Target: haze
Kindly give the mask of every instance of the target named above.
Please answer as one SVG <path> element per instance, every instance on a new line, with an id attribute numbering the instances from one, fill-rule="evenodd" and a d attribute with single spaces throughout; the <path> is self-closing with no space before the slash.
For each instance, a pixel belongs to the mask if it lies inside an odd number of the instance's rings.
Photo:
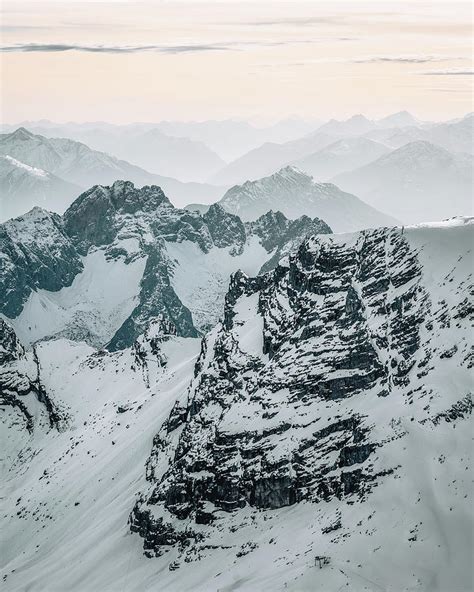
<path id="1" fill-rule="evenodd" d="M 423 118 L 450 118 L 471 110 L 472 81 L 470 3 L 436 2 L 228 2 L 27 2 L 6 0 L 3 5 L 2 50 L 2 120 L 8 122 L 46 118 L 56 121 L 106 120 L 117 123 L 171 119 L 215 119 L 238 117 L 264 121 L 295 115 L 308 118 L 344 117 L 359 112 L 375 118 L 404 108 Z"/>

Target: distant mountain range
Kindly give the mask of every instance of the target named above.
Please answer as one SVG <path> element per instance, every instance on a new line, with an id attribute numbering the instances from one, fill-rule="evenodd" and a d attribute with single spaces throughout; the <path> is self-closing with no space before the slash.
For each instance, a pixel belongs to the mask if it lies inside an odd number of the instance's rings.
<path id="1" fill-rule="evenodd" d="M 136 126 L 102 126 L 94 127 L 63 124 L 54 126 L 42 125 L 35 125 L 28 129 L 36 135 L 41 135 L 50 139 L 61 138 L 67 138 L 85 144 L 93 150 L 112 154 L 117 158 L 125 160 L 134 165 L 145 169 L 151 173 L 175 178 L 183 182 L 198 181 L 203 181 L 227 164 L 213 151 L 202 142 L 197 141 L 184 137 L 173 137 L 167 135 L 155 128 L 149 129 Z"/>
<path id="2" fill-rule="evenodd" d="M 19 163 L 41 170 L 54 176 L 67 183 L 67 187 L 63 185 L 63 199 L 55 193 L 51 203 L 43 203 L 49 208 L 62 212 L 79 192 L 72 193 L 70 184 L 78 186 L 79 190 L 97 184 L 108 184 L 120 179 L 129 180 L 139 185 L 153 184 L 161 186 L 177 205 L 186 203 L 193 199 L 202 199 L 208 202 L 222 196 L 225 188 L 200 183 L 183 183 L 172 178 L 153 174 L 141 168 L 102 152 L 93 150 L 83 143 L 64 138 L 49 138 L 34 134 L 24 128 L 19 128 L 12 133 L 0 135 L 0 155 L 9 156 Z M 45 179 L 38 176 L 30 175 L 31 191 L 26 197 L 20 187 L 17 194 L 15 186 L 11 186 L 11 191 L 2 197 L 2 219 L 7 217 L 4 211 L 14 215 L 19 215 L 31 207 L 33 198 L 30 196 L 41 194 Z M 9 171 L 1 169 L 2 184 Z"/>
<path id="3" fill-rule="evenodd" d="M 332 181 L 345 190 L 354 192 L 373 207 L 380 208 L 401 220 L 408 223 L 442 219 L 458 215 L 469 215 L 473 213 L 473 177 L 474 157 L 466 153 L 452 153 L 440 147 L 425 141 L 416 141 L 405 145 L 398 149 L 383 156 L 371 163 L 350 172 L 343 173 L 334 177 Z"/>
<path id="4" fill-rule="evenodd" d="M 63 211 L 65 205 L 80 193 L 81 189 L 78 185 L 65 181 L 42 169 L 33 167 L 19 161 L 10 156 L 0 156 L 0 217 L 5 219 L 13 217 L 38 205 L 57 211 Z"/>
<path id="5" fill-rule="evenodd" d="M 139 137 L 151 131 L 162 135 L 161 148 L 167 143 L 171 151 L 180 146 L 184 152 L 201 150 L 204 143 L 206 149 L 228 162 L 267 142 L 283 143 L 296 139 L 316 129 L 322 123 L 318 120 L 293 117 L 269 125 L 257 126 L 247 121 L 233 120 L 184 121 L 163 121 L 156 123 L 135 123 L 123 125 L 116 125 L 104 122 L 70 123 L 59 124 L 47 120 L 23 122 L 15 126 L 3 124 L 2 129 L 9 132 L 20 126 L 25 127 L 35 133 L 49 137 L 68 137 L 85 143 L 96 149 L 105 151 L 129 160 L 154 172 L 154 167 L 149 167 L 126 156 L 117 154 L 113 142 Z M 176 149 L 176 167 L 184 174 L 190 175 L 183 165 L 179 163 L 180 155 Z M 171 171 L 162 174 L 174 176 Z M 191 162 L 190 167 L 196 167 L 196 164 Z M 111 141 L 113 150 L 109 147 Z M 165 154 L 165 158 L 171 157 Z"/>
<path id="6" fill-rule="evenodd" d="M 160 185 L 176 206 L 188 204 L 204 212 L 208 205 L 220 199 L 231 186 L 243 186 L 273 175 L 288 166 L 293 166 L 314 178 L 316 182 L 333 182 L 345 191 L 358 196 L 381 212 L 386 212 L 407 223 L 426 219 L 426 205 L 434 206 L 430 216 L 442 219 L 454 214 L 465 215 L 471 211 L 468 203 L 472 186 L 471 162 L 466 154 L 473 154 L 473 114 L 442 123 L 423 122 L 403 111 L 378 120 L 371 120 L 359 114 L 342 121 L 332 120 L 316 128 L 316 123 L 294 118 L 262 129 L 245 122 L 229 121 L 143 123 L 120 126 L 98 122 L 87 124 L 54 124 L 46 121 L 29 123 L 35 131 L 43 130 L 43 135 L 21 127 L 7 134 L 0 135 L 0 155 L 12 157 L 19 165 L 4 161 L 0 170 L 0 185 L 3 189 L 0 204 L 2 219 L 23 213 L 37 203 L 62 213 L 80 191 L 95 184 L 110 184 L 119 179 L 130 180 L 138 186 Z M 225 165 L 218 145 L 253 146 L 250 151 Z M 358 228 L 375 225 L 364 215 L 347 224 L 338 224 L 344 217 L 336 216 L 332 223 L 337 228 Z M 301 204 L 301 198 L 294 186 L 287 196 Z M 31 174 L 27 167 L 43 170 L 48 177 Z M 182 181 L 192 179 L 212 179 L 207 183 Z M 277 206 L 290 215 L 290 204 Z M 230 195 L 243 192 L 231 188 Z M 304 211 L 299 207 L 295 209 L 300 216 Z M 438 170 L 449 162 L 444 171 Z M 56 136 L 68 134 L 69 138 Z"/>
<path id="7" fill-rule="evenodd" d="M 369 163 L 392 150 L 383 144 L 363 137 L 349 137 L 337 141 L 316 152 L 302 158 L 292 163 L 299 168 L 309 174 L 318 180 L 325 181 L 337 174 L 347 171 Z"/>
<path id="8" fill-rule="evenodd" d="M 381 226 L 396 226 L 397 221 L 368 205 L 354 195 L 340 190 L 336 185 L 329 183 L 317 183 L 311 176 L 292 166 L 288 166 L 273 175 L 232 187 L 218 203 L 227 211 L 237 215 L 246 221 L 254 220 L 270 210 L 283 212 L 288 218 L 296 218 L 302 215 L 317 216 L 327 221 L 334 232 L 346 232 Z M 186 208 L 203 212 L 207 206 L 192 204 Z"/>
<path id="9" fill-rule="evenodd" d="M 294 164 L 315 175 L 317 180 L 324 180 L 327 166 L 334 166 L 337 174 L 343 170 L 337 166 L 345 166 L 343 158 L 338 164 L 339 154 L 332 158 L 327 154 L 323 154 L 320 162 L 314 155 L 337 141 L 347 144 L 346 158 L 349 169 L 353 157 L 356 166 L 361 166 L 362 162 L 357 163 L 357 159 L 364 160 L 365 155 L 370 158 L 371 148 L 374 153 L 374 159 L 382 155 L 380 146 L 378 154 L 374 146 L 364 145 L 364 139 L 371 140 L 383 145 L 392 150 L 416 140 L 424 140 L 440 146 L 452 152 L 474 152 L 473 115 L 469 114 L 460 120 L 437 124 L 420 122 L 405 111 L 378 121 L 372 121 L 361 115 L 354 116 L 345 121 L 332 120 L 306 136 L 281 144 L 267 143 L 245 154 L 228 164 L 211 178 L 213 183 L 230 184 L 242 183 L 247 180 L 254 180 L 273 173 L 288 164 Z M 322 173 L 319 177 L 316 168 L 312 163 L 313 158 L 317 166 L 321 166 Z M 335 164 L 326 165 L 330 160 Z"/>

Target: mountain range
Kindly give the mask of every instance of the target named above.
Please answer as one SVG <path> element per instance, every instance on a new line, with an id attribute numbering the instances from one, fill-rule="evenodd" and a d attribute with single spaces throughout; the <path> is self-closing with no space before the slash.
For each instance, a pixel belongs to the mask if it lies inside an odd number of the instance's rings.
<path id="1" fill-rule="evenodd" d="M 43 170 L 68 183 L 83 189 L 95 184 L 108 184 L 120 179 L 129 180 L 139 185 L 157 184 L 164 188 L 176 204 L 183 204 L 196 199 L 211 200 L 222 196 L 223 188 L 206 184 L 192 183 L 183 183 L 172 178 L 152 174 L 141 168 L 102 152 L 90 149 L 87 145 L 65 138 L 49 138 L 34 134 L 24 128 L 18 128 L 12 133 L 0 135 L 0 155 L 8 156 L 25 165 Z M 30 204 L 30 197 L 23 204 L 21 192 L 15 195 L 15 185 L 9 195 L 2 195 L 2 208 L 17 215 L 25 212 Z M 61 203 L 57 202 L 60 207 L 59 211 L 63 211 L 71 202 L 71 193 L 67 190 Z M 30 192 L 41 191 L 41 187 L 34 187 Z M 54 207 L 48 204 L 49 209 Z M 1 215 L 5 219 L 7 215 Z"/>
<path id="2" fill-rule="evenodd" d="M 30 166 L 21 162 L 10 156 L 0 156 L 0 206 L 1 217 L 5 219 L 14 217 L 38 205 L 58 211 L 62 211 L 67 203 L 72 201 L 81 191 L 79 186 L 63 180 L 40 168 Z"/>
<path id="3" fill-rule="evenodd" d="M 119 349 L 130 346 L 152 320 L 160 315 L 174 325 L 178 336 L 196 337 L 216 324 L 219 318 L 230 274 L 239 269 L 256 275 L 263 266 L 265 271 L 277 265 L 280 258 L 296 249 L 303 238 L 311 234 L 332 232 L 323 220 L 304 216 L 292 221 L 280 213 L 267 212 L 253 223 L 243 223 L 239 217 L 227 212 L 216 203 L 203 215 L 174 207 L 158 186 L 146 186 L 138 190 L 131 182 L 117 181 L 111 186 L 95 186 L 78 197 L 62 217 L 37 207 L 23 216 L 0 225 L 0 252 L 2 264 L 0 274 L 0 312 L 11 323 L 22 342 L 28 346 L 39 340 L 61 336 L 86 342 L 96 347 Z"/>
<path id="4" fill-rule="evenodd" d="M 407 223 L 427 221 L 427 217 L 433 220 L 454 216 L 460 213 L 469 215 L 474 213 L 473 194 L 473 186 L 474 156 L 466 153 L 452 153 L 436 145 L 423 141 L 416 141 L 405 145 L 364 166 L 349 172 L 339 174 L 332 179 L 342 189 L 356 193 L 369 204 L 374 207 L 383 209 L 397 218 Z"/>
<path id="5" fill-rule="evenodd" d="M 320 234 L 311 236 L 272 269 L 257 276 L 238 271 L 232 276 L 216 326 L 202 339 L 182 336 L 184 316 L 162 311 L 151 318 L 141 334 L 120 351 L 97 350 L 78 339 L 48 339 L 26 349 L 9 323 L 0 319 L 0 378 L 2 402 L 2 461 L 6 494 L 2 512 L 2 579 L 8 590 L 168 590 L 193 591 L 226 590 L 299 591 L 353 589 L 469 590 L 471 586 L 472 518 L 471 456 L 472 414 L 472 274 L 471 258 L 473 219 L 455 219 L 442 223 L 403 228 L 380 228 L 347 235 Z M 14 260 L 7 292 L 14 301 L 24 282 L 55 282 L 54 293 L 95 255 L 124 266 L 143 265 L 140 249 L 159 241 L 181 247 L 196 233 L 204 249 L 217 250 L 233 236 L 231 249 L 242 243 L 238 220 L 213 205 L 217 225 L 198 216 L 175 211 L 158 188 L 137 190 L 123 182 L 111 188 L 93 188 L 78 200 L 64 218 L 38 211 L 1 229 L 13 244 L 16 237 L 31 265 Z M 129 284 L 123 280 L 110 287 L 109 298 Z"/>
<path id="6" fill-rule="evenodd" d="M 272 175 L 256 181 L 248 181 L 242 185 L 235 186 L 228 190 L 218 203 L 227 211 L 239 216 L 244 220 L 254 220 L 269 210 L 279 210 L 289 218 L 296 218 L 304 214 L 321 217 L 328 222 L 334 232 L 346 232 L 380 226 L 392 226 L 397 224 L 396 219 L 386 215 L 363 202 L 354 195 L 340 190 L 336 185 L 329 183 L 318 183 L 309 175 L 293 166 L 289 166 Z"/>
<path id="7" fill-rule="evenodd" d="M 452 152 L 467 152 L 472 154 L 474 150 L 474 139 L 473 115 L 469 114 L 457 121 L 436 124 L 419 122 L 409 115 L 402 112 L 384 120 L 372 121 L 361 115 L 355 116 L 345 121 L 332 120 L 303 137 L 284 143 L 267 143 L 230 162 L 213 177 L 211 181 L 222 184 L 233 184 L 256 179 L 273 173 L 288 164 L 295 164 L 307 172 L 315 175 L 316 180 L 324 180 L 328 166 L 342 166 L 345 170 L 349 170 L 354 159 L 354 167 L 369 163 L 363 161 L 373 153 L 373 160 L 382 155 L 382 145 L 386 147 L 387 152 L 417 140 L 421 140 L 434 144 Z M 339 147 L 346 146 L 345 162 L 337 153 L 332 158 L 330 153 L 323 150 L 335 143 L 339 141 Z M 321 177 L 312 162 L 313 157 L 317 165 L 321 166 Z M 322 161 L 318 161 L 317 154 L 322 151 Z M 344 171 L 336 169 L 333 174 L 337 174 Z M 308 170 L 303 167 L 307 159 Z M 368 140 L 375 141 L 376 145 L 371 144 Z"/>

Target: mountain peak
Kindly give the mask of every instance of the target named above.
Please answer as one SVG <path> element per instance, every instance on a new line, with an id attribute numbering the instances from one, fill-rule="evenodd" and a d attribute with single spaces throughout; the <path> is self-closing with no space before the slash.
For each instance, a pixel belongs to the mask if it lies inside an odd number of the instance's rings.
<path id="1" fill-rule="evenodd" d="M 367 117 L 362 114 L 355 114 L 348 119 L 347 122 L 370 122 L 370 121 Z"/>
<path id="2" fill-rule="evenodd" d="M 266 178 L 282 177 L 288 179 L 288 178 L 301 180 L 304 179 L 308 180 L 313 178 L 295 165 L 287 165 L 274 174 Z"/>
<path id="3" fill-rule="evenodd" d="M 379 120 L 378 123 L 379 125 L 391 127 L 399 127 L 416 125 L 420 122 L 411 114 L 407 110 L 403 110 L 396 113 L 387 116 Z"/>
<path id="4" fill-rule="evenodd" d="M 450 152 L 439 146 L 431 143 L 425 140 L 416 140 L 405 145 L 382 157 L 382 159 L 394 161 L 400 158 L 407 158 L 411 159 L 416 158 L 422 158 L 428 156 L 432 158 L 436 157 L 445 159 L 452 156 Z"/>
<path id="5" fill-rule="evenodd" d="M 32 139 L 35 135 L 24 127 L 19 127 L 14 131 L 9 134 L 10 139 L 24 140 Z"/>

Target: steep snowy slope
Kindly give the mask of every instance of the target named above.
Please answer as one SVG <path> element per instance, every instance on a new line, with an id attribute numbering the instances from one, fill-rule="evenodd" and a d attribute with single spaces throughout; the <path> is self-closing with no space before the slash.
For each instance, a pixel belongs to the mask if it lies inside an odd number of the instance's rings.
<path id="1" fill-rule="evenodd" d="M 1 573 L 8 591 L 126 591 L 215 592 L 219 590 L 265 591 L 364 590 L 466 592 L 472 589 L 472 502 L 470 469 L 472 461 L 472 260 L 473 220 L 456 219 L 444 223 L 401 229 L 377 229 L 350 235 L 330 235 L 311 238 L 271 273 L 255 278 L 236 273 L 227 295 L 223 321 L 203 340 L 176 338 L 173 326 L 160 318 L 128 349 L 116 353 L 95 352 L 87 346 L 62 340 L 45 342 L 26 353 L 10 330 L 0 322 L 1 383 L 6 402 L 2 408 L 2 469 L 7 496 L 3 509 Z"/>
<path id="2" fill-rule="evenodd" d="M 305 214 L 322 218 L 330 225 L 334 232 L 343 232 L 359 230 L 365 228 L 395 224 L 396 220 L 371 207 L 353 195 L 342 191 L 335 185 L 328 183 L 318 183 L 309 175 L 295 167 L 289 166 L 272 175 L 252 182 L 248 182 L 231 188 L 218 203 L 228 211 L 239 216 L 244 220 L 254 220 L 269 210 L 279 210 L 291 219 Z"/>
<path id="3" fill-rule="evenodd" d="M 40 205 L 62 213 L 66 205 L 80 193 L 80 188 L 76 185 L 67 182 L 42 169 L 32 167 L 9 156 L 0 156 L 0 222 L 19 215 L 26 212 L 36 205 Z"/>
<path id="4" fill-rule="evenodd" d="M 383 210 L 407 223 L 421 222 L 427 219 L 427 211 L 430 219 L 442 219 L 457 215 L 469 215 L 473 213 L 473 184 L 474 157 L 468 154 L 459 153 L 451 153 L 444 149 L 424 141 L 418 141 L 409 143 L 365 166 L 333 177 L 333 181 L 344 190 L 354 192 L 372 206 Z"/>
<path id="5" fill-rule="evenodd" d="M 240 269 L 256 275 L 263 265 L 275 266 L 280 256 L 296 248 L 306 236 L 331 230 L 322 220 L 305 217 L 290 222 L 281 214 L 268 213 L 254 223 L 247 225 L 215 203 L 204 216 L 175 208 L 158 186 L 136 189 L 131 183 L 120 181 L 109 187 L 96 186 L 81 195 L 61 217 L 36 208 L 24 216 L 0 226 L 0 311 L 13 325 L 21 341 L 29 344 L 50 336 L 61 336 L 115 349 L 129 346 L 155 316 L 161 314 L 174 323 L 180 336 L 196 336 L 215 324 L 219 318 L 231 273 Z"/>
<path id="6" fill-rule="evenodd" d="M 65 138 L 49 138 L 33 134 L 24 128 L 19 128 L 12 133 L 0 135 L 0 154 L 9 156 L 32 167 L 40 168 L 82 188 L 86 188 L 96 184 L 110 184 L 119 179 L 129 180 L 140 186 L 147 184 L 160 185 L 177 205 L 182 205 L 199 198 L 207 202 L 222 196 L 225 188 L 199 183 L 183 183 L 170 177 L 153 174 L 139 167 L 105 153 L 90 149 L 87 145 Z M 61 205 L 61 212 L 71 203 L 72 199 L 68 198 Z"/>

